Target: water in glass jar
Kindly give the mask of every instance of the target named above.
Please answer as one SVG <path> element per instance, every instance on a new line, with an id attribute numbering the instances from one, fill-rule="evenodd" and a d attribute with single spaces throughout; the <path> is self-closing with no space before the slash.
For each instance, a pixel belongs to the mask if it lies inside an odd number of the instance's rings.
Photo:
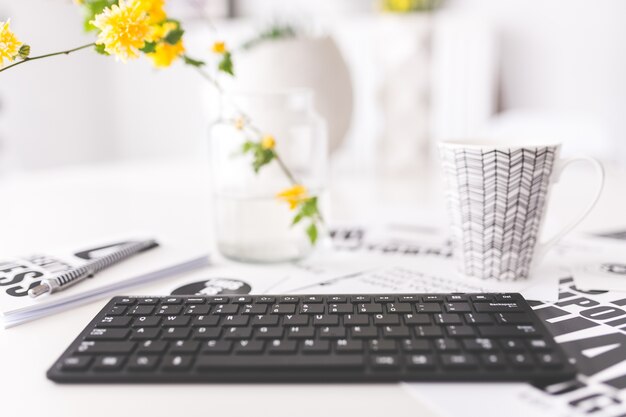
<path id="1" fill-rule="evenodd" d="M 290 210 L 289 205 L 277 199 L 275 195 L 238 196 L 221 193 L 215 195 L 216 225 L 219 251 L 228 258 L 240 261 L 255 262 L 276 262 L 294 260 L 307 256 L 313 249 L 305 230 L 311 222 L 305 218 L 301 223 L 292 226 L 292 221 L 298 210 Z M 320 210 L 324 205 L 324 193 L 317 192 L 313 194 L 318 196 Z"/>

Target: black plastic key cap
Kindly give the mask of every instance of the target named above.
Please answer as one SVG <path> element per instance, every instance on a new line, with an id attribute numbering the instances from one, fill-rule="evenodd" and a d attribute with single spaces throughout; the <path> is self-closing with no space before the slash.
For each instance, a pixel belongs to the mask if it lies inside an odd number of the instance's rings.
<path id="1" fill-rule="evenodd" d="M 287 326 L 296 325 L 297 325 L 301 326 L 306 325 L 309 323 L 309 316 L 307 315 L 292 315 L 288 314 L 281 317 L 283 317 L 283 325 Z"/>
<path id="2" fill-rule="evenodd" d="M 441 311 L 441 306 L 437 303 L 429 302 L 427 303 L 422 303 L 416 304 L 416 311 L 419 313 L 436 313 Z"/>
<path id="3" fill-rule="evenodd" d="M 522 352 L 508 355 L 509 362 L 511 363 L 513 367 L 518 368 L 531 368 L 534 366 L 534 362 L 529 354 Z"/>
<path id="4" fill-rule="evenodd" d="M 185 339 L 188 338 L 191 332 L 191 328 L 183 327 L 178 328 L 174 327 L 170 327 L 168 328 L 164 328 L 164 332 L 162 334 L 162 339 L 169 340 Z"/>
<path id="5" fill-rule="evenodd" d="M 372 355 L 370 359 L 372 367 L 375 369 L 394 369 L 399 367 L 398 356 L 394 355 Z"/>
<path id="6" fill-rule="evenodd" d="M 284 327 L 258 327 L 255 332 L 255 337 L 259 339 L 274 339 L 282 337 L 284 331 Z"/>
<path id="7" fill-rule="evenodd" d="M 176 327 L 187 327 L 191 320 L 190 316 L 179 315 L 181 316 L 165 316 L 163 319 L 163 326 Z"/>
<path id="8" fill-rule="evenodd" d="M 208 305 L 190 305 L 185 309 L 184 314 L 187 315 L 207 315 L 210 311 L 210 306 Z"/>
<path id="9" fill-rule="evenodd" d="M 374 324 L 379 325 L 395 325 L 400 323 L 400 317 L 396 314 L 378 314 L 374 315 Z"/>
<path id="10" fill-rule="evenodd" d="M 256 340 L 240 340 L 235 343 L 234 348 L 236 354 L 258 354 L 262 353 L 264 349 L 265 343 L 264 341 Z"/>
<path id="11" fill-rule="evenodd" d="M 303 353 L 316 353 L 314 354 L 326 353 L 330 351 L 330 343 L 328 340 L 324 340 L 306 339 L 301 344 L 302 348 L 301 349 Z"/>
<path id="12" fill-rule="evenodd" d="M 212 314 L 221 315 L 232 315 L 237 313 L 238 309 L 238 305 L 234 304 L 219 304 L 215 306 L 214 307 L 212 313 Z"/>
<path id="13" fill-rule="evenodd" d="M 152 316 L 141 316 L 134 319 L 132 326 L 135 327 L 144 327 L 142 328 L 151 327 L 156 327 L 160 325 L 161 319 L 160 317 Z M 126 317 L 129 318 L 130 320 L 130 317 Z"/>
<path id="14" fill-rule="evenodd" d="M 207 355 L 198 358 L 196 364 L 198 371 L 212 371 L 216 369 L 225 369 L 242 370 L 261 369 L 266 370 L 270 369 L 285 370 L 310 369 L 362 369 L 364 366 L 364 357 L 361 355 L 288 355 L 284 356 L 278 355 L 270 355 L 260 358 L 254 356 L 240 355 L 234 356 Z"/>
<path id="15" fill-rule="evenodd" d="M 159 360 L 159 356 L 153 355 L 136 355 L 131 357 L 126 367 L 131 371 L 140 372 L 145 372 L 154 370 L 158 364 Z"/>
<path id="16" fill-rule="evenodd" d="M 371 326 L 354 326 L 351 331 L 352 337 L 356 339 L 367 339 L 374 338 L 378 337 L 378 328 Z"/>
<path id="17" fill-rule="evenodd" d="M 249 321 L 249 317 L 244 315 L 239 315 L 235 316 L 225 316 L 223 319 L 222 324 L 223 326 L 240 327 L 247 326 Z"/>
<path id="18" fill-rule="evenodd" d="M 136 342 L 120 342 L 98 341 L 85 341 L 80 343 L 77 349 L 77 353 L 84 354 L 127 354 L 133 351 L 136 345 Z"/>
<path id="19" fill-rule="evenodd" d="M 426 369 L 434 368 L 435 366 L 434 355 L 430 354 L 414 354 L 406 356 L 406 363 L 409 368 Z"/>
<path id="20" fill-rule="evenodd" d="M 323 314 L 325 311 L 325 305 L 321 304 L 304 304 L 300 306 L 299 313 L 302 314 Z"/>
<path id="21" fill-rule="evenodd" d="M 165 372 L 182 372 L 187 370 L 191 367 L 193 360 L 193 356 L 189 355 L 169 355 L 164 358 L 163 363 L 161 369 Z"/>
<path id="22" fill-rule="evenodd" d="M 229 341 L 213 340 L 209 340 L 201 345 L 201 354 L 216 354 L 225 353 L 230 351 L 233 343 Z"/>
<path id="23" fill-rule="evenodd" d="M 380 304 L 364 304 L 362 303 L 357 306 L 358 313 L 366 314 L 377 313 L 381 313 L 383 312 L 382 305 Z"/>
<path id="24" fill-rule="evenodd" d="M 486 324 L 490 324 L 494 323 L 494 321 L 492 317 L 488 314 L 484 313 L 468 313 L 464 315 L 464 317 L 466 322 L 471 325 Z"/>
<path id="25" fill-rule="evenodd" d="M 157 309 L 155 314 L 158 315 L 177 315 L 181 314 L 183 310 L 183 306 L 179 305 L 162 305 Z"/>
<path id="26" fill-rule="evenodd" d="M 413 329 L 415 329 L 415 333 L 417 337 L 439 337 L 443 335 L 442 327 L 438 326 L 417 326 Z"/>
<path id="27" fill-rule="evenodd" d="M 333 326 L 339 324 L 339 316 L 337 315 L 315 315 L 313 319 L 313 324 L 316 326 Z"/>
<path id="28" fill-rule="evenodd" d="M 515 325 L 517 326 L 510 325 L 502 326 L 478 326 L 478 329 L 481 335 L 485 337 L 519 337 L 534 336 L 537 332 L 533 325 Z"/>
<path id="29" fill-rule="evenodd" d="M 93 366 L 93 370 L 98 371 L 103 371 L 108 372 L 121 370 L 123 365 L 126 358 L 124 356 L 116 355 L 108 355 L 106 356 L 102 356 L 97 358 Z"/>
<path id="30" fill-rule="evenodd" d="M 93 360 L 92 356 L 70 356 L 62 361 L 62 371 L 83 371 L 87 369 Z"/>
<path id="31" fill-rule="evenodd" d="M 294 314 L 296 310 L 296 306 L 293 304 L 276 304 L 271 306 L 271 308 L 270 312 L 273 314 Z"/>
<path id="32" fill-rule="evenodd" d="M 161 332 L 160 328 L 136 328 L 131 332 L 130 340 L 154 340 L 158 338 Z"/>
<path id="33" fill-rule="evenodd" d="M 315 335 L 316 328 L 308 326 L 292 326 L 288 328 L 288 338 L 293 339 L 309 339 L 314 337 Z"/>
<path id="34" fill-rule="evenodd" d="M 324 326 L 319 328 L 319 337 L 323 339 L 335 339 L 344 338 L 346 335 L 346 328 L 337 326 Z"/>
<path id="35" fill-rule="evenodd" d="M 236 340 L 249 339 L 252 335 L 252 328 L 246 327 L 229 327 L 224 329 L 224 339 L 229 340 Z"/>
<path id="36" fill-rule="evenodd" d="M 203 327 L 208 326 L 216 326 L 219 322 L 220 318 L 221 317 L 212 315 L 208 315 L 206 316 L 197 316 L 192 319 L 192 325 L 195 326 L 199 326 Z"/>
<path id="37" fill-rule="evenodd" d="M 374 339 L 369 342 L 369 348 L 371 352 L 394 352 L 398 350 L 398 347 L 396 342 L 392 340 L 384 340 Z"/>
<path id="38" fill-rule="evenodd" d="M 431 315 L 427 314 L 406 314 L 403 316 L 404 322 L 404 324 L 408 325 L 423 324 L 431 324 Z"/>
<path id="39" fill-rule="evenodd" d="M 461 324 L 462 320 L 460 315 L 455 313 L 444 313 L 440 314 L 435 314 L 434 318 L 436 324 Z"/>
<path id="40" fill-rule="evenodd" d="M 130 333 L 130 329 L 126 328 L 93 328 L 89 334 L 85 336 L 85 340 L 125 340 Z"/>
<path id="41" fill-rule="evenodd" d="M 253 317 L 252 321 L 252 325 L 255 326 L 273 326 L 278 324 L 279 320 L 279 316 L 275 315 L 258 315 Z"/>
<path id="42" fill-rule="evenodd" d="M 273 354 L 286 353 L 295 353 L 297 346 L 297 342 L 290 340 L 285 340 L 275 339 L 268 342 L 268 352 Z"/>
<path id="43" fill-rule="evenodd" d="M 138 345 L 137 350 L 138 353 L 147 354 L 159 354 L 164 353 L 168 346 L 168 342 L 162 341 L 154 341 L 150 340 L 141 343 Z"/>
<path id="44" fill-rule="evenodd" d="M 515 302 L 506 302 L 502 303 L 496 302 L 491 303 L 475 303 L 474 306 L 477 312 L 482 313 L 513 312 L 517 312 L 522 311 L 521 307 Z"/>
<path id="45" fill-rule="evenodd" d="M 340 339 L 335 342 L 335 351 L 338 353 L 351 353 L 362 352 L 364 348 L 363 342 L 360 340 L 352 340 Z"/>
<path id="46" fill-rule="evenodd" d="M 351 304 L 330 304 L 328 310 L 329 314 L 349 314 L 353 313 L 354 309 L 353 305 Z"/>
<path id="47" fill-rule="evenodd" d="M 368 325 L 369 323 L 369 316 L 365 314 L 347 314 L 343 316 L 343 322 L 345 326 L 364 325 Z"/>
<path id="48" fill-rule="evenodd" d="M 486 353 L 481 355 L 481 361 L 486 368 L 503 368 L 507 365 L 503 355 L 500 353 Z"/>
<path id="49" fill-rule="evenodd" d="M 392 339 L 401 338 L 406 338 L 410 336 L 409 328 L 401 326 L 385 326 L 382 328 L 383 332 L 383 336 L 387 338 L 394 338 Z"/>
<path id="50" fill-rule="evenodd" d="M 455 353 L 453 354 L 442 354 L 441 357 L 442 365 L 446 368 L 475 368 L 478 366 L 478 362 L 475 356 L 471 354 L 459 354 Z"/>
<path id="51" fill-rule="evenodd" d="M 267 311 L 267 305 L 261 304 L 245 304 L 241 312 L 241 314 L 262 315 L 266 313 Z"/>
<path id="52" fill-rule="evenodd" d="M 427 352 L 432 350 L 432 347 L 429 341 L 423 339 L 419 340 L 405 339 L 401 341 L 402 349 L 406 352 Z"/>
<path id="53" fill-rule="evenodd" d="M 175 354 L 188 354 L 195 353 L 198 349 L 201 343 L 196 341 L 182 340 L 178 340 L 171 344 L 170 353 Z"/>
<path id="54" fill-rule="evenodd" d="M 108 316 L 103 318 L 100 322 L 96 324 L 97 327 L 108 328 L 122 327 L 126 327 L 131 323 L 132 318 L 127 316 L 125 317 L 112 317 Z"/>

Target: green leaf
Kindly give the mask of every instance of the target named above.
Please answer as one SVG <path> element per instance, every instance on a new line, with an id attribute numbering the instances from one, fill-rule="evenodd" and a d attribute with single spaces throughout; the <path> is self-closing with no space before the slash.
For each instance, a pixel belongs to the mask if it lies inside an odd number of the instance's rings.
<path id="1" fill-rule="evenodd" d="M 177 28 L 167 33 L 167 35 L 163 38 L 165 42 L 172 45 L 176 45 L 181 39 L 184 33 L 184 30 Z"/>
<path id="2" fill-rule="evenodd" d="M 304 217 L 304 216 L 301 211 L 294 217 L 294 218 L 291 224 L 291 226 L 293 226 L 299 223 Z"/>
<path id="3" fill-rule="evenodd" d="M 301 213 L 305 216 L 307 217 L 311 217 L 315 216 L 318 212 L 317 201 L 317 197 L 311 197 L 304 202 L 301 209 Z"/>
<path id="4" fill-rule="evenodd" d="M 30 46 L 25 44 L 24 44 L 19 48 L 18 55 L 21 59 L 27 59 L 30 54 Z"/>
<path id="5" fill-rule="evenodd" d="M 315 245 L 316 242 L 318 237 L 318 231 L 317 227 L 315 223 L 311 223 L 307 229 L 306 228 L 306 232 L 312 245 Z"/>
<path id="6" fill-rule="evenodd" d="M 218 69 L 221 71 L 226 73 L 232 76 L 234 76 L 232 57 L 231 53 L 227 51 L 223 55 L 221 60 L 218 65 Z"/>
<path id="7" fill-rule="evenodd" d="M 141 50 L 140 51 L 147 54 L 150 53 L 154 53 L 156 50 L 156 42 L 145 42 L 144 47 L 139 49 Z"/>
<path id="8" fill-rule="evenodd" d="M 105 45 L 103 44 L 95 44 L 94 49 L 97 53 L 104 55 L 109 55 L 108 52 L 105 51 Z"/>
<path id="9" fill-rule="evenodd" d="M 247 141 L 243 143 L 242 148 L 242 153 L 247 153 L 255 148 L 255 147 L 259 145 L 251 141 Z"/>
<path id="10" fill-rule="evenodd" d="M 118 4 L 118 0 L 85 0 L 82 6 L 84 13 L 84 23 L 83 21 L 84 30 L 88 32 L 96 30 L 98 29 L 90 23 L 94 19 L 96 15 L 100 14 L 106 8 Z"/>
<path id="11" fill-rule="evenodd" d="M 190 65 L 196 67 L 201 67 L 205 65 L 205 61 L 204 63 L 203 61 L 194 59 L 186 55 L 183 56 L 184 62 L 185 64 Z"/>

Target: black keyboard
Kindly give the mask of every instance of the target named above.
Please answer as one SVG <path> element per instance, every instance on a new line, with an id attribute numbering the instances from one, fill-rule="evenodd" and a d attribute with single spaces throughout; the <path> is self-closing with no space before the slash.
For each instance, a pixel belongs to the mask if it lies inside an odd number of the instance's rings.
<path id="1" fill-rule="evenodd" d="M 520 294 L 471 294 L 321 295 L 259 295 L 200 297 L 114 297 L 96 316 L 49 370 L 47 377 L 58 382 L 111 382 L 338 381 L 520 381 L 549 382 L 574 377 L 575 369 Z"/>

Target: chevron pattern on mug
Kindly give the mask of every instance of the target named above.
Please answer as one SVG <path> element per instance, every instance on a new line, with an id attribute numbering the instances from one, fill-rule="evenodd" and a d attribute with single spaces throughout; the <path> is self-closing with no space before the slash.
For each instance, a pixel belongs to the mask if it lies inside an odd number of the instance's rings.
<path id="1" fill-rule="evenodd" d="M 525 280 L 528 276 L 543 217 L 552 175 L 553 166 L 560 146 L 545 146 L 512 148 L 448 145 L 444 142 L 440 147 L 447 189 L 447 195 L 455 257 L 460 271 L 467 276 L 503 281 Z"/>

